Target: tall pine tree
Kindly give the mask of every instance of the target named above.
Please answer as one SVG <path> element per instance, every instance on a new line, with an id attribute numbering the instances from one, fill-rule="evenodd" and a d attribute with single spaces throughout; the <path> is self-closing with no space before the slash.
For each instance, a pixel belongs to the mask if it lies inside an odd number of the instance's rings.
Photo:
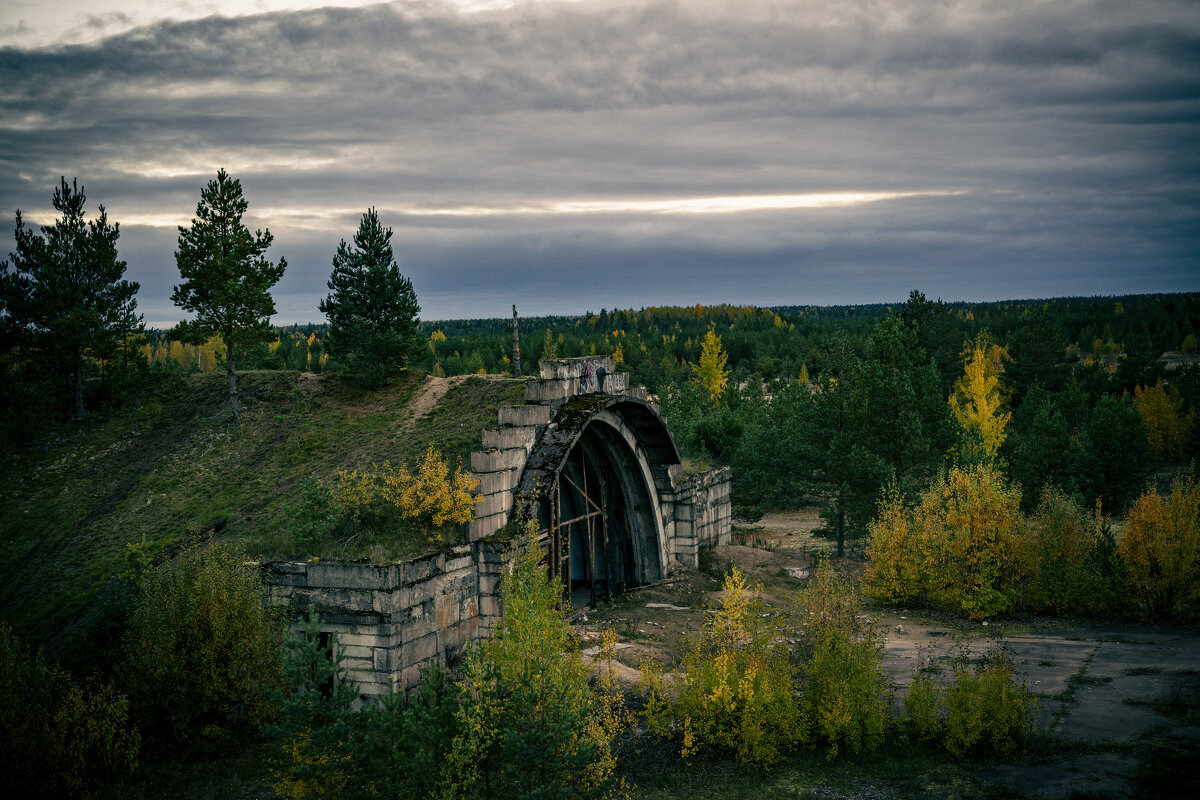
<path id="1" fill-rule="evenodd" d="M 202 344 L 215 334 L 221 335 L 226 346 L 226 362 L 231 408 L 235 422 L 239 417 L 235 367 L 237 355 L 256 344 L 273 340 L 277 337 L 269 322 L 276 309 L 269 289 L 281 279 L 286 266 L 285 258 L 273 264 L 263 256 L 274 240 L 269 231 L 250 232 L 241 220 L 248 207 L 239 181 L 232 178 L 222 169 L 202 191 L 195 217 L 189 227 L 180 227 L 176 260 L 183 282 L 173 288 L 172 302 L 197 316 L 192 320 L 180 322 L 171 333 L 173 337 L 192 344 Z"/>
<path id="2" fill-rule="evenodd" d="M 136 314 L 137 283 L 122 279 L 127 265 L 117 257 L 118 224 L 109 224 L 104 206 L 99 206 L 99 217 L 85 221 L 85 195 L 74 179 L 69 186 L 63 178 L 53 194 L 52 205 L 61 215 L 52 226 L 42 226 L 40 235 L 24 225 L 19 209 L 16 213 L 16 250 L 11 255 L 12 272 L 7 261 L 0 263 L 0 310 L 6 311 L 5 332 L 20 346 L 47 355 L 59 374 L 70 375 L 72 394 L 72 415 L 77 419 L 84 415 L 83 374 L 85 357 L 112 352 L 119 338 L 141 331 L 141 316 Z"/>
<path id="3" fill-rule="evenodd" d="M 424 345 L 418 330 L 419 305 L 411 281 L 399 272 L 390 241 L 393 229 L 381 226 L 375 209 L 371 208 L 363 215 L 352 246 L 341 240 L 333 259 L 333 269 L 327 285 L 331 292 L 318 306 L 326 314 L 330 328 L 324 344 L 331 357 L 341 362 L 349 374 L 366 385 L 380 386 L 397 372 L 406 368 Z"/>

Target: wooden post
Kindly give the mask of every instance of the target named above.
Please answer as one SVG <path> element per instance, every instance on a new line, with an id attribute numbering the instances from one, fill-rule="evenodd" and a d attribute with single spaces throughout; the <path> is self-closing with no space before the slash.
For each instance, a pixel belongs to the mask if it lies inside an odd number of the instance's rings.
<path id="1" fill-rule="evenodd" d="M 511 370 L 513 377 L 520 377 L 521 373 L 519 341 L 518 319 L 516 306 L 513 303 L 513 342 L 512 349 L 513 349 Z"/>

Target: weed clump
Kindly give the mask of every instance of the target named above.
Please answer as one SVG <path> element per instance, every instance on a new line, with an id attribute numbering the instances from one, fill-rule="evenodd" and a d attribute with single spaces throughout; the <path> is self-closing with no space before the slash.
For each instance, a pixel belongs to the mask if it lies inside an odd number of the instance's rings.
<path id="1" fill-rule="evenodd" d="M 825 742 L 827 756 L 833 758 L 843 749 L 858 753 L 874 750 L 882 744 L 891 715 L 887 681 L 881 663 L 882 645 L 870 621 L 863 613 L 854 587 L 825 561 L 816 569 L 801 596 L 802 604 L 811 611 L 804 646 L 805 656 L 802 709 L 814 742 Z"/>
<path id="2" fill-rule="evenodd" d="M 926 663 L 916 671 L 905 698 L 902 719 L 908 734 L 919 740 L 930 743 L 939 742 L 959 758 L 972 754 L 1009 756 L 1026 747 L 1033 733 L 1037 704 L 1036 698 L 1020 679 L 1015 666 L 1002 648 L 994 648 L 973 664 L 964 652 L 953 658 L 951 669 L 952 678 L 946 686 L 939 685 L 934 675 L 939 670 Z"/>

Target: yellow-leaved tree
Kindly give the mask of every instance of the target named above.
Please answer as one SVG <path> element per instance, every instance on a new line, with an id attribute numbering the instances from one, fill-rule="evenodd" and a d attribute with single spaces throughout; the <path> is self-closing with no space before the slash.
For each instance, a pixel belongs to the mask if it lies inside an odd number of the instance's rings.
<path id="1" fill-rule="evenodd" d="M 1194 423 L 1195 414 L 1194 409 L 1184 410 L 1184 403 L 1176 387 L 1165 388 L 1160 378 L 1155 386 L 1136 386 L 1134 392 L 1135 403 L 1146 426 L 1151 451 L 1159 458 L 1174 460 L 1182 454 Z"/>
<path id="2" fill-rule="evenodd" d="M 721 339 L 710 326 L 702 345 L 699 363 L 693 367 L 696 373 L 696 380 L 705 390 L 712 405 L 717 405 L 728 384 L 729 371 L 727 367 L 728 354 L 723 349 Z"/>
<path id="3" fill-rule="evenodd" d="M 965 374 L 956 381 L 949 403 L 961 430 L 957 456 L 965 463 L 994 464 L 1006 436 L 1006 427 L 1012 416 L 1007 409 L 1007 386 L 1003 383 L 1004 363 L 1010 359 L 1005 349 L 994 342 L 987 331 L 983 331 L 963 349 Z"/>

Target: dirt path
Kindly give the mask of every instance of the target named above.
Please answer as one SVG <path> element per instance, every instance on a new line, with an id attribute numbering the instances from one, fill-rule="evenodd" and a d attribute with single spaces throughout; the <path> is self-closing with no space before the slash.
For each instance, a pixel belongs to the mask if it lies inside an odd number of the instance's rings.
<path id="1" fill-rule="evenodd" d="M 470 376 L 441 377 L 427 376 L 419 393 L 408 405 L 409 416 L 401 423 L 400 430 L 405 431 L 410 430 L 417 420 L 423 417 L 433 409 L 452 386 L 460 384 Z"/>

